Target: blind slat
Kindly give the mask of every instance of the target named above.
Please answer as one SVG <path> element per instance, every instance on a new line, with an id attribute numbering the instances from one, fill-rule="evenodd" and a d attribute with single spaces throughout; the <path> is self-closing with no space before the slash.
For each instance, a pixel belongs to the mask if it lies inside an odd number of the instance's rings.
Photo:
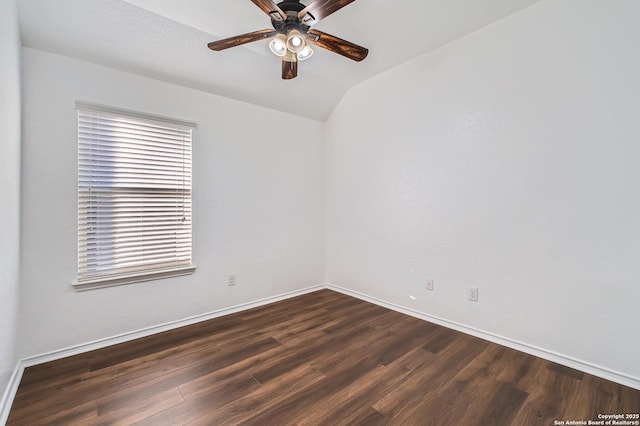
<path id="1" fill-rule="evenodd" d="M 78 281 L 91 280 L 101 276 L 146 272 L 152 273 L 169 268 L 191 265 L 192 236 L 191 221 L 191 155 L 192 129 L 157 119 L 152 120 L 115 114 L 112 110 L 100 111 L 95 108 L 85 109 L 78 107 Z"/>

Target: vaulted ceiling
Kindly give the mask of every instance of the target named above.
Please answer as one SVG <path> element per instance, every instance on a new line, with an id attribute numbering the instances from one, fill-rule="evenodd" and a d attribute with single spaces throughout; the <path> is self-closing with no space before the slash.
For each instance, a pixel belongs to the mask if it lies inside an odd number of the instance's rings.
<path id="1" fill-rule="evenodd" d="M 207 42 L 270 27 L 269 17 L 248 0 L 18 0 L 22 41 L 23 45 L 135 73 L 321 121 L 325 120 L 350 87 L 540 1 L 532 0 L 358 0 L 319 22 L 313 27 L 369 48 L 369 55 L 363 62 L 357 63 L 319 48 L 313 57 L 300 64 L 298 77 L 293 80 L 281 80 L 280 60 L 269 51 L 266 40 L 219 52 L 207 49 Z M 301 0 L 306 5 L 312 0 Z"/>

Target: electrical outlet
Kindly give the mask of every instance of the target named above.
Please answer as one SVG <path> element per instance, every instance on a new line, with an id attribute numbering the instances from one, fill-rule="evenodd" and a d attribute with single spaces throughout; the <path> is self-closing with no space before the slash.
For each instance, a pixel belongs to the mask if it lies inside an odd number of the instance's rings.
<path id="1" fill-rule="evenodd" d="M 478 302 L 478 288 L 470 288 L 468 292 L 468 299 L 469 301 Z"/>
<path id="2" fill-rule="evenodd" d="M 425 286 L 426 290 L 433 291 L 434 289 L 434 280 L 429 278 L 429 279 L 426 280 Z"/>
<path id="3" fill-rule="evenodd" d="M 230 286 L 235 286 L 236 284 L 236 274 L 234 273 L 232 273 L 228 275 L 227 280 L 227 285 Z"/>

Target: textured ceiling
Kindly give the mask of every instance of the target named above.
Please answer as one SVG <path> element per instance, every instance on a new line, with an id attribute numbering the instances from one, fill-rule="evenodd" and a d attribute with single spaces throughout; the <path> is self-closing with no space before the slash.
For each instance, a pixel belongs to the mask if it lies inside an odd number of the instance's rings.
<path id="1" fill-rule="evenodd" d="M 348 89 L 360 82 L 480 28 L 539 1 L 534 0 L 361 0 L 354 2 L 318 23 L 313 27 L 369 48 L 369 55 L 363 62 L 357 63 L 319 48 L 312 58 L 300 64 L 298 78 L 286 82 L 280 78 L 280 60 L 269 52 L 266 40 L 219 52 L 210 51 L 205 45 L 210 41 L 270 27 L 269 17 L 248 0 L 18 0 L 21 31 L 23 45 L 104 65 L 317 120 L 324 121 Z"/>

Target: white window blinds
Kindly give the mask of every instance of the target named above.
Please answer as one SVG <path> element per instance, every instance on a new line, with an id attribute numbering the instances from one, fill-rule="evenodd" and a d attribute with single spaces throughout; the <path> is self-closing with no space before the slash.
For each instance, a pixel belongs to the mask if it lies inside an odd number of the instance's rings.
<path id="1" fill-rule="evenodd" d="M 78 285 L 88 282 L 111 280 L 127 282 L 146 280 L 191 268 L 192 236 L 191 177 L 191 144 L 193 127 L 175 122 L 141 116 L 78 103 L 79 182 L 78 191 Z"/>

